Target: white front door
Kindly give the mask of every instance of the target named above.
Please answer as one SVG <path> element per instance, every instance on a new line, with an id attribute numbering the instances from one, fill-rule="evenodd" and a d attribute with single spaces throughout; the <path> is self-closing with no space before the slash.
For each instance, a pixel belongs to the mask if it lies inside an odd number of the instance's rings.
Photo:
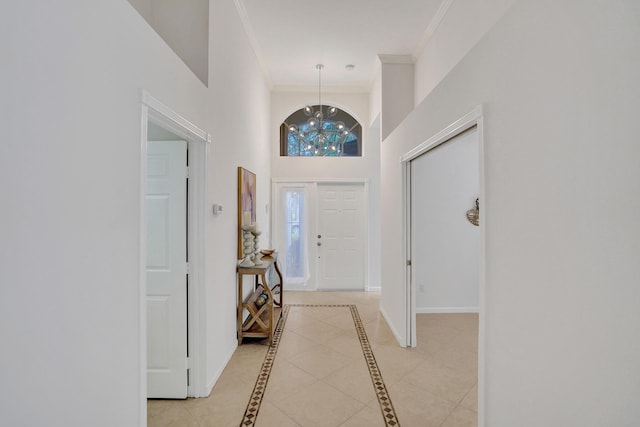
<path id="1" fill-rule="evenodd" d="M 364 213 L 364 184 L 318 184 L 318 227 L 316 239 L 317 257 L 317 289 L 324 290 L 364 290 L 365 253 L 364 237 L 366 219 Z"/>
<path id="2" fill-rule="evenodd" d="M 186 398 L 188 381 L 187 364 L 187 148 L 187 141 L 148 141 L 146 210 L 147 214 L 147 392 L 149 398 Z"/>

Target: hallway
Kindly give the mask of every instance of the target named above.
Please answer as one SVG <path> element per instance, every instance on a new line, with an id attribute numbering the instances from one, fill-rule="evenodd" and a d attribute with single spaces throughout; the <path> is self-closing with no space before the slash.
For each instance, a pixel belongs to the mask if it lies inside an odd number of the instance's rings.
<path id="1" fill-rule="evenodd" d="M 407 427 L 460 427 L 475 426 L 477 417 L 477 339 L 478 317 L 474 314 L 418 314 L 418 347 L 413 349 L 400 348 L 379 311 L 379 294 L 362 292 L 287 292 L 286 303 L 290 306 L 285 325 L 255 423 L 259 427 L 315 426 L 366 427 L 385 426 L 379 399 L 376 395 L 348 305 L 355 305 L 393 406 L 399 425 Z M 268 347 L 265 342 L 245 343 L 238 348 L 208 398 L 181 401 L 148 400 L 148 427 L 236 427 L 241 424 L 259 374 L 263 369 Z"/>

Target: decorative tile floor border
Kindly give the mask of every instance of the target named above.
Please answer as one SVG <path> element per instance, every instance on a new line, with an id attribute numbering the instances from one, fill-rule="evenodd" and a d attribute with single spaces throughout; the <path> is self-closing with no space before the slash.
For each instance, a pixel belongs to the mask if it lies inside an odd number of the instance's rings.
<path id="1" fill-rule="evenodd" d="M 277 324 L 274 332 L 272 344 L 269 348 L 266 355 L 260 372 L 240 426 L 245 427 L 255 426 L 259 410 L 276 355 L 279 344 L 284 330 L 290 307 L 341 307 L 350 309 L 356 330 L 369 371 L 372 382 L 383 416 L 386 426 L 400 427 L 395 411 L 367 336 L 365 329 L 355 305 L 343 304 L 285 304 L 282 315 Z"/>

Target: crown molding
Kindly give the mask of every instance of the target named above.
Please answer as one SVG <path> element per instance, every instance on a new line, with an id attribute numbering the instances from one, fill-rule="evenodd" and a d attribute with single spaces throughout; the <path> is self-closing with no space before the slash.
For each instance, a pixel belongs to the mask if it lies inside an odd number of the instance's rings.
<path id="1" fill-rule="evenodd" d="M 275 93 L 311 93 L 318 94 L 318 86 L 304 85 L 275 85 L 270 89 Z M 326 86 L 322 85 L 322 94 L 328 93 L 332 94 L 353 93 L 368 93 L 369 89 L 365 86 Z"/>
<path id="2" fill-rule="evenodd" d="M 255 34 L 249 20 L 243 0 L 234 0 L 237 11 L 250 44 L 254 53 L 267 85 L 270 90 L 272 90 L 274 85 L 268 68 L 262 52 L 257 41 Z"/>
<path id="3" fill-rule="evenodd" d="M 454 0 L 443 0 L 439 8 L 426 29 L 421 40 L 416 46 L 413 53 L 414 63 L 420 55 L 440 25 Z"/>
<path id="4" fill-rule="evenodd" d="M 413 55 L 409 55 L 387 54 L 377 54 L 381 64 L 411 64 L 415 63 Z"/>

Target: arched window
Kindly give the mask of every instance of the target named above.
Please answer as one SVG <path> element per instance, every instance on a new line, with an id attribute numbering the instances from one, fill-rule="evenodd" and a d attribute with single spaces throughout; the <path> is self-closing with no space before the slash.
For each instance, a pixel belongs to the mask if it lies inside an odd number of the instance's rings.
<path id="1" fill-rule="evenodd" d="M 299 110 L 290 115 L 280 127 L 280 156 L 325 156 L 336 157 L 353 156 L 357 157 L 362 156 L 362 138 L 361 125 L 349 114 L 333 106 L 320 105 L 313 105 Z"/>

